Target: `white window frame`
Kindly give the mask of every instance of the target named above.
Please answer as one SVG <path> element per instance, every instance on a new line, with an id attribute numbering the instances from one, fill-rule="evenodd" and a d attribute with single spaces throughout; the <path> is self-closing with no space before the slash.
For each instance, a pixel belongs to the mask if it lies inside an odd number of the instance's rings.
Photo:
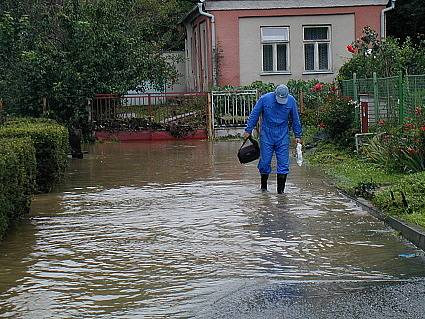
<path id="1" fill-rule="evenodd" d="M 261 46 L 260 44 L 261 56 L 261 70 L 262 74 L 290 74 L 290 26 L 260 26 L 260 38 Z M 263 40 L 263 29 L 273 29 L 273 28 L 277 29 L 281 29 L 283 28 L 287 29 L 288 33 L 288 40 Z M 286 70 L 277 70 L 277 45 L 286 43 Z M 273 71 L 264 71 L 264 53 L 263 46 L 265 45 L 272 45 L 273 55 Z"/>
<path id="2" fill-rule="evenodd" d="M 328 24 L 324 25 L 303 25 L 302 35 L 303 43 L 303 62 L 304 74 L 319 73 L 333 73 L 332 68 L 332 40 L 331 42 L 332 36 L 331 34 L 332 30 L 332 26 Z M 325 40 L 305 40 L 305 29 L 308 28 L 325 28 L 325 26 L 328 30 L 328 38 Z M 328 43 L 328 69 L 319 69 L 319 50 L 318 48 L 320 43 Z M 305 61 L 306 55 L 305 48 L 305 44 L 314 44 L 314 70 L 306 70 L 306 65 Z"/>

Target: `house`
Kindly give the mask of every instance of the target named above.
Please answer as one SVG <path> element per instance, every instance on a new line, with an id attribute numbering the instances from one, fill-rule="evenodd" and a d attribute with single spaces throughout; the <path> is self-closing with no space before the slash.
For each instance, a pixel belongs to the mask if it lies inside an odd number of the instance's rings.
<path id="1" fill-rule="evenodd" d="M 236 86 L 249 84 L 258 80 L 265 82 L 285 83 L 290 79 L 318 79 L 322 81 L 333 81 L 343 63 L 352 55 L 345 47 L 361 36 L 362 30 L 365 26 L 370 26 L 384 37 L 385 33 L 385 13 L 393 8 L 395 1 L 379 0 L 205 0 L 193 8 L 180 22 L 186 33 L 185 53 L 186 61 L 186 88 L 192 91 L 207 91 L 213 86 Z"/>

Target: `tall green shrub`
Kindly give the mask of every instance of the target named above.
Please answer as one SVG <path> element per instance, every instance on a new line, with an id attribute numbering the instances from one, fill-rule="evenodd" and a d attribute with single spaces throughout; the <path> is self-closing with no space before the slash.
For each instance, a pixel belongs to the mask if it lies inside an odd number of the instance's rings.
<path id="1" fill-rule="evenodd" d="M 30 138 L 22 138 L 18 139 L 0 139 L 0 240 L 11 222 L 29 211 L 30 206 L 31 196 L 35 188 L 36 167 L 35 148 Z"/>
<path id="2" fill-rule="evenodd" d="M 37 171 L 37 191 L 46 192 L 50 191 L 55 183 L 61 179 L 67 166 L 67 155 L 69 150 L 68 139 L 68 130 L 64 127 L 50 120 L 45 120 L 24 119 L 20 120 L 13 120 L 0 127 L 0 137 L 6 138 L 27 137 L 31 139 L 34 145 L 36 151 Z"/>

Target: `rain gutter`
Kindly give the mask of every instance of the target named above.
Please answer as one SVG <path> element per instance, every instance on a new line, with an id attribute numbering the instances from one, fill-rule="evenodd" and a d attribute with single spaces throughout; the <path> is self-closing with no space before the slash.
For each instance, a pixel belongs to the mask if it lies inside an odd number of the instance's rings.
<path id="1" fill-rule="evenodd" d="M 217 86 L 217 70 L 216 43 L 216 31 L 215 20 L 215 16 L 211 14 L 204 11 L 203 9 L 203 5 L 205 0 L 201 0 L 198 4 L 199 13 L 202 15 L 207 17 L 211 19 L 211 37 L 212 57 L 212 73 L 213 86 Z"/>
<path id="2" fill-rule="evenodd" d="M 386 13 L 394 9 L 395 8 L 395 4 L 396 0 L 391 0 L 391 6 L 386 8 L 381 11 L 381 39 L 384 39 L 386 36 Z"/>

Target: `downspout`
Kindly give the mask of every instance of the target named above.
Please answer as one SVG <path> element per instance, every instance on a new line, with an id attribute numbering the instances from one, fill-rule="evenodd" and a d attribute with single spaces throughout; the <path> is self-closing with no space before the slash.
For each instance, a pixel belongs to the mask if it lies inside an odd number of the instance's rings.
<path id="1" fill-rule="evenodd" d="M 395 8 L 395 4 L 396 0 L 391 0 L 391 6 L 382 10 L 381 13 L 381 39 L 384 39 L 386 36 L 386 14 L 387 12 L 392 10 Z"/>
<path id="2" fill-rule="evenodd" d="M 200 3 L 198 3 L 199 13 L 204 16 L 211 18 L 211 37 L 212 57 L 212 74 L 213 86 L 217 86 L 217 67 L 216 46 L 216 35 L 215 20 L 215 16 L 211 14 L 204 11 L 203 8 L 203 4 L 205 0 L 200 0 Z"/>

